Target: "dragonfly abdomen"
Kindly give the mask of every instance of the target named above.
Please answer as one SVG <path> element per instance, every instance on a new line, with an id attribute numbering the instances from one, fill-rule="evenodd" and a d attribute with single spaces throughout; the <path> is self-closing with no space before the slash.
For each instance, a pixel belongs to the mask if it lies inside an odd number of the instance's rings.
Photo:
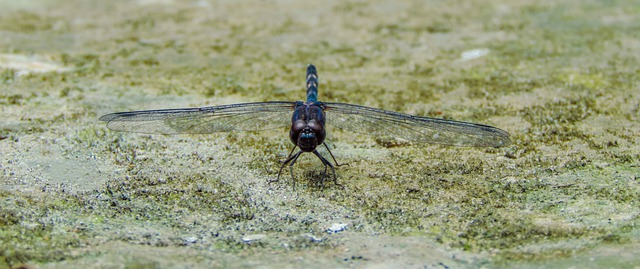
<path id="1" fill-rule="evenodd" d="M 317 102 L 317 98 L 318 92 L 317 88 L 318 86 L 318 78 L 317 71 L 315 66 L 311 64 L 310 63 L 307 69 L 306 81 L 307 93 L 307 102 Z"/>

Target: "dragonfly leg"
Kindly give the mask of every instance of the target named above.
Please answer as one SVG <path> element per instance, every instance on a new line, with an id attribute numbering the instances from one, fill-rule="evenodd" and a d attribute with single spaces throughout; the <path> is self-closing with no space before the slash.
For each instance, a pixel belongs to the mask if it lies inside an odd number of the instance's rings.
<path id="1" fill-rule="evenodd" d="M 329 148 L 326 143 L 323 142 L 323 144 L 329 153 L 333 160 L 336 165 L 336 167 L 339 167 L 345 165 L 349 166 L 348 165 L 350 164 L 346 163 L 339 164 L 337 161 Z"/>
<path id="2" fill-rule="evenodd" d="M 294 190 L 295 188 L 295 178 L 293 172 L 293 168 L 292 168 L 296 161 L 303 151 L 298 151 L 297 153 L 293 154 L 294 151 L 296 147 L 294 147 L 290 153 L 288 157 L 283 163 L 280 168 L 277 178 L 275 180 L 271 180 L 270 179 L 269 184 L 273 182 L 278 182 L 283 169 L 288 164 L 289 164 L 291 176 L 292 178 Z"/>
<path id="3" fill-rule="evenodd" d="M 296 181 L 294 175 L 293 169 L 293 165 L 297 159 L 297 158 L 301 153 L 301 151 L 296 154 L 296 158 L 290 163 L 289 168 L 291 177 L 292 185 L 293 190 L 295 191 L 295 187 Z"/>
<path id="4" fill-rule="evenodd" d="M 316 150 L 313 151 L 313 152 L 321 161 L 325 166 L 325 170 L 323 178 L 323 182 L 326 177 L 326 173 L 327 167 L 331 168 L 331 169 L 333 173 L 334 183 L 335 185 L 343 187 L 343 185 L 339 184 L 337 181 L 337 177 L 334 166 L 325 158 Z"/>
<path id="5" fill-rule="evenodd" d="M 267 182 L 271 183 L 274 182 L 278 182 L 282 171 L 283 169 L 286 165 L 288 163 L 293 159 L 293 153 L 296 148 L 296 146 L 294 146 L 290 152 L 290 153 L 287 158 L 283 163 L 281 166 L 276 179 L 274 180 L 270 180 Z"/>
<path id="6" fill-rule="evenodd" d="M 289 168 L 291 176 L 293 188 L 295 191 L 295 179 L 293 171 L 293 167 L 298 158 L 303 152 L 304 151 L 299 151 L 291 157 L 290 158 Z M 286 165 L 286 162 L 285 163 Z"/>

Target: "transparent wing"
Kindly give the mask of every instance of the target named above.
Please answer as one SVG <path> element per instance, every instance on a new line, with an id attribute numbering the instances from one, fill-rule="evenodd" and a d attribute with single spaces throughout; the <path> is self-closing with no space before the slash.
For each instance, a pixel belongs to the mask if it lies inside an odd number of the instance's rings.
<path id="1" fill-rule="evenodd" d="M 203 134 L 236 130 L 241 131 L 255 131 L 279 128 L 291 125 L 291 117 L 295 102 L 262 102 L 237 104 L 195 108 L 150 110 L 114 113 L 101 116 L 99 120 L 107 122 L 107 127 L 112 130 L 119 131 L 143 133 L 176 134 L 182 133 Z"/>
<path id="2" fill-rule="evenodd" d="M 491 126 L 433 118 L 413 116 L 396 112 L 349 104 L 325 102 L 326 120 L 328 124 L 344 130 L 375 136 L 390 136 L 416 142 L 461 146 L 488 147 L 502 147 L 510 144 L 509 134 L 505 131 Z"/>

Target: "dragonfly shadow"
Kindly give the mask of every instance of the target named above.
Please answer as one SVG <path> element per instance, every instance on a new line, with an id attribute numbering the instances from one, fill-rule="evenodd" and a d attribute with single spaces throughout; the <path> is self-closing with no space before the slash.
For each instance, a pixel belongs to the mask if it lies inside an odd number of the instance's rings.
<path id="1" fill-rule="evenodd" d="M 335 162 L 333 166 L 325 165 L 323 169 L 304 169 L 302 176 L 296 176 L 296 171 L 287 159 L 280 162 L 280 167 L 276 179 L 269 180 L 268 183 L 271 187 L 271 183 L 281 182 L 280 180 L 290 181 L 294 191 L 298 183 L 307 183 L 306 186 L 318 189 L 326 189 L 332 186 L 338 186 L 344 189 L 344 185 L 340 184 L 335 171 L 335 167 L 345 166 L 349 164 Z M 267 169 L 266 173 L 273 174 L 273 170 Z M 286 174 L 287 166 L 289 171 L 289 176 L 283 175 Z"/>
<path id="2" fill-rule="evenodd" d="M 317 190 L 322 190 L 331 189 L 334 185 L 344 189 L 344 185 L 343 185 L 338 182 L 334 181 L 330 171 L 325 172 L 323 169 L 310 169 L 303 171 L 302 175 L 292 178 L 286 179 L 291 181 L 291 183 L 293 190 L 296 190 L 297 185 L 302 185 L 310 189 Z"/>

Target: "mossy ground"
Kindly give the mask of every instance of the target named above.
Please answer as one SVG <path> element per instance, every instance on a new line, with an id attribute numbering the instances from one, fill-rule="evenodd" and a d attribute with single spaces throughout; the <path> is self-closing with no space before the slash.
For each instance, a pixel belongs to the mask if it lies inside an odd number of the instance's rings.
<path id="1" fill-rule="evenodd" d="M 622 268 L 637 264 L 640 245 L 640 139 L 638 83 L 640 76 L 640 10 L 633 2 L 535 1 L 470 1 L 449 2 L 431 1 L 307 2 L 273 1 L 0 1 L 0 104 L 2 115 L 0 130 L 0 268 L 27 264 L 44 268 L 95 267 L 161 268 L 172 267 L 339 267 L 397 266 L 404 267 L 473 267 Z M 337 169 L 342 187 L 320 182 L 323 168 L 314 156 L 303 156 L 294 169 L 297 183 L 294 191 L 287 171 L 280 182 L 270 184 L 291 146 L 284 129 L 255 133 L 168 136 L 114 133 L 96 118 L 114 111 L 201 106 L 254 101 L 304 99 L 304 69 L 309 62 L 319 67 L 321 100 L 353 103 L 420 115 L 491 124 L 511 132 L 513 145 L 500 149 L 459 148 L 397 143 L 330 129 L 329 140 L 338 161 L 350 164 Z M 325 232 L 334 223 L 347 223 L 347 230 L 334 234 Z"/>

